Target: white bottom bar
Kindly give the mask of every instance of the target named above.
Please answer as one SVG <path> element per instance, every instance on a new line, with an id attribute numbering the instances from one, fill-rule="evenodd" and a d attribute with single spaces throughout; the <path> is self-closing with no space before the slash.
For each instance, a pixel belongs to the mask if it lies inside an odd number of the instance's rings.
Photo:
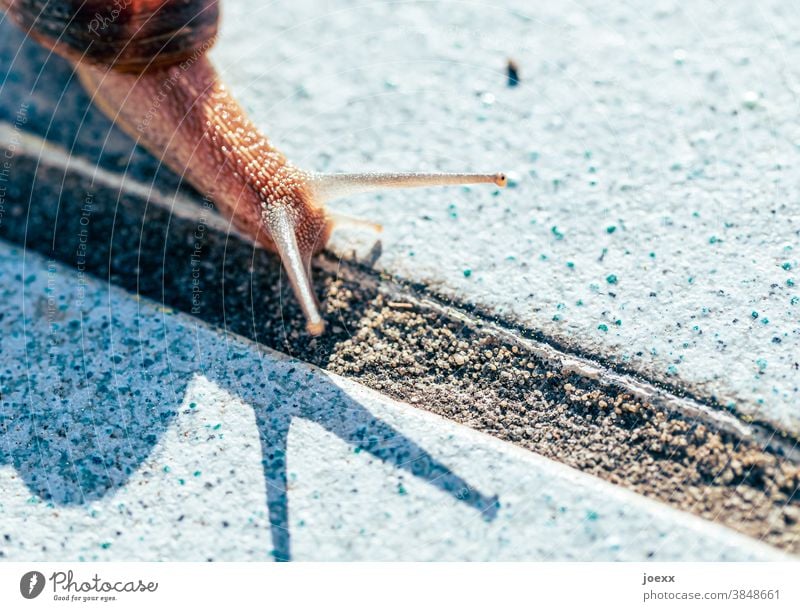
<path id="1" fill-rule="evenodd" d="M 88 563 L 7 563 L 0 566 L 0 606 L 5 609 L 45 609 L 82 608 L 87 605 L 119 610 L 148 608 L 217 609 L 350 609 L 377 608 L 382 610 L 441 609 L 542 609 L 565 608 L 609 609 L 672 608 L 686 602 L 686 608 L 709 609 L 798 609 L 797 564 L 789 563 L 565 563 L 463 564 L 451 563 L 271 564 L 136 563 L 118 564 Z M 20 591 L 20 580 L 31 571 L 38 571 L 45 577 L 45 586 L 35 600 L 25 600 Z M 139 588 L 140 581 L 152 591 L 118 592 L 129 584 Z"/>

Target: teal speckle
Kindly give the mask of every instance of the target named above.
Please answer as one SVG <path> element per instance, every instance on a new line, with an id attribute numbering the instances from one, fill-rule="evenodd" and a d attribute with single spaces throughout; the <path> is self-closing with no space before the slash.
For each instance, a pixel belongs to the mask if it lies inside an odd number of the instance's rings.
<path id="1" fill-rule="evenodd" d="M 607 283 L 612 285 L 617 284 L 618 280 L 617 276 L 615 274 L 611 274 L 606 277 L 606 278 Z"/>
<path id="2" fill-rule="evenodd" d="M 190 409 L 196 409 L 197 406 L 195 402 L 191 402 L 189 405 Z"/>
<path id="3" fill-rule="evenodd" d="M 597 521 L 599 517 L 598 513 L 594 510 L 590 510 L 586 512 L 586 520 L 589 521 Z"/>
<path id="4" fill-rule="evenodd" d="M 556 227 L 555 225 L 551 227 L 551 232 L 553 236 L 554 236 L 556 240 L 563 240 L 564 238 L 564 234 L 559 230 L 557 226 Z"/>
<path id="5" fill-rule="evenodd" d="M 111 545 L 111 543 L 109 542 L 104 542 L 100 544 L 100 547 L 103 549 L 109 549 Z"/>
<path id="6" fill-rule="evenodd" d="M 606 228 L 606 232 L 609 234 L 613 234 L 616 230 L 616 226 L 612 225 Z"/>
<path id="7" fill-rule="evenodd" d="M 789 262 L 785 262 L 781 267 L 786 271 L 788 271 L 792 269 L 792 266 Z"/>
<path id="8" fill-rule="evenodd" d="M 178 481 L 181 486 L 185 485 L 185 479 L 181 478 L 179 478 Z"/>
<path id="9" fill-rule="evenodd" d="M 759 315 L 757 311 L 753 311 L 752 313 L 751 311 L 751 316 L 753 319 L 757 319 Z"/>
<path id="10" fill-rule="evenodd" d="M 561 320 L 561 319 L 560 315 L 556 314 L 552 317 L 552 321 L 557 322 Z"/>
<path id="11" fill-rule="evenodd" d="M 756 360 L 756 365 L 757 365 L 759 369 L 759 373 L 763 373 L 767 367 L 767 362 L 765 359 L 761 358 Z"/>
<path id="12" fill-rule="evenodd" d="M 723 241 L 715 236 L 711 236 L 709 239 L 709 244 L 714 245 L 712 244 L 720 243 Z"/>
<path id="13" fill-rule="evenodd" d="M 649 257 L 654 259 L 655 257 L 656 259 L 656 253 L 654 252 L 650 252 L 649 255 Z"/>
<path id="14" fill-rule="evenodd" d="M 567 268 L 572 269 L 574 269 L 575 265 L 574 262 L 570 261 L 567 261 L 566 264 Z"/>
<path id="15" fill-rule="evenodd" d="M 199 477 L 201 475 L 201 471 L 199 470 L 195 470 L 193 474 L 194 477 Z"/>
<path id="16" fill-rule="evenodd" d="M 163 468 L 163 472 L 165 473 L 169 473 L 171 470 L 171 468 L 167 465 L 166 464 Z"/>
<path id="17" fill-rule="evenodd" d="M 599 324 L 597 328 L 603 332 L 608 332 L 608 327 L 606 324 L 602 323 L 600 324 Z"/>
<path id="18" fill-rule="evenodd" d="M 793 296 L 790 300 L 790 304 L 794 306 L 800 303 L 800 297 L 797 296 Z"/>
<path id="19" fill-rule="evenodd" d="M 399 495 L 405 495 L 408 493 L 402 484 L 403 483 L 399 483 L 397 487 L 397 491 Z"/>
<path id="20" fill-rule="evenodd" d="M 786 280 L 786 286 L 789 287 L 794 287 L 795 285 L 795 284 L 794 280 L 790 278 Z"/>
<path id="21" fill-rule="evenodd" d="M 761 319 L 761 323 L 766 325 L 767 324 L 769 323 L 769 320 L 765 317 Z"/>
<path id="22" fill-rule="evenodd" d="M 213 428 L 213 430 L 219 430 L 221 427 L 221 423 L 217 423 Z"/>
<path id="23" fill-rule="evenodd" d="M 622 321 L 621 319 L 617 319 L 615 322 L 615 325 L 621 327 L 622 325 Z"/>
<path id="24" fill-rule="evenodd" d="M 359 454 L 362 450 L 362 448 L 360 447 L 355 447 L 354 449 L 354 453 L 357 454 Z"/>
<path id="25" fill-rule="evenodd" d="M 463 272 L 463 274 L 465 278 L 469 278 L 472 274 L 472 270 L 470 269 L 464 269 Z"/>

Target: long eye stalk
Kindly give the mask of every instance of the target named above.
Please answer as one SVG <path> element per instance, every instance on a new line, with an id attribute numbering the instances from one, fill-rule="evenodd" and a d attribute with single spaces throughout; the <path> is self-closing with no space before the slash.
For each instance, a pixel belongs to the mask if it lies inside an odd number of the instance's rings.
<path id="1" fill-rule="evenodd" d="M 286 208 L 276 206 L 264 217 L 264 221 L 270 233 L 283 265 L 288 275 L 290 283 L 306 318 L 306 328 L 310 335 L 318 336 L 324 331 L 325 325 L 319 311 L 318 305 L 311 280 L 310 267 L 310 253 L 304 255 L 300 250 L 297 243 L 295 226 Z"/>
<path id="2" fill-rule="evenodd" d="M 309 184 L 318 200 L 323 202 L 360 193 L 384 189 L 399 189 L 403 188 L 492 183 L 502 187 L 506 185 L 507 179 L 504 173 L 486 174 L 450 173 L 344 173 L 342 174 L 311 174 L 309 178 Z"/>

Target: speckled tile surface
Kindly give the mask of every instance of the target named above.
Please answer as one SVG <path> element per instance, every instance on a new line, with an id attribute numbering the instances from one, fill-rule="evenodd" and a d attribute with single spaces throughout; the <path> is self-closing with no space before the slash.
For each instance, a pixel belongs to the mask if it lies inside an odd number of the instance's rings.
<path id="1" fill-rule="evenodd" d="M 563 344 L 627 367 L 800 433 L 798 349 L 800 338 L 800 218 L 798 105 L 800 52 L 795 33 L 800 25 L 798 8 L 790 2 L 747 3 L 591 2 L 535 5 L 520 1 L 486 5 L 346 3 L 310 19 L 312 2 L 297 3 L 289 13 L 276 15 L 266 6 L 251 16 L 252 3 L 230 8 L 215 57 L 235 90 L 268 131 L 300 164 L 322 170 L 385 169 L 508 170 L 517 184 L 499 195 L 486 188 L 397 193 L 338 202 L 334 207 L 384 224 L 382 269 L 546 334 Z M 253 19 L 268 22 L 270 34 L 257 46 L 247 34 Z M 509 56 L 520 66 L 520 86 L 508 88 L 504 67 Z M 349 250 L 346 238 L 334 245 L 343 254 Z"/>
<path id="2" fill-rule="evenodd" d="M 673 510 L 471 430 L 385 398 L 369 390 L 164 309 L 33 254 L 0 242 L 0 288 L 5 309 L 0 320 L 0 393 L 0 554 L 8 560 L 262 560 L 271 558 L 316 560 L 461 559 L 693 559 L 780 559 L 774 550 L 712 524 Z"/>
<path id="3" fill-rule="evenodd" d="M 573 350 L 590 354 L 792 432 L 800 434 L 798 342 L 800 338 L 800 195 L 798 181 L 800 50 L 795 38 L 800 15 L 791 2 L 681 4 L 668 1 L 553 3 L 532 8 L 522 0 L 496 4 L 318 2 L 303 0 L 280 6 L 252 1 L 226 3 L 221 40 L 212 55 L 227 81 L 256 120 L 294 161 L 311 169 L 326 171 L 398 169 L 508 170 L 514 178 L 512 188 L 498 194 L 484 188 L 422 191 L 359 197 L 333 204 L 339 210 L 385 224 L 378 268 L 538 332 Z M 64 63 L 41 52 L 33 43 L 19 48 L 21 35 L 2 23 L 0 117 L 13 124 L 23 103 L 27 114 L 26 127 L 74 152 L 143 180 L 153 180 L 154 161 L 137 150 L 91 107 Z M 509 56 L 520 66 L 520 85 L 508 88 L 504 64 Z M 337 253 L 348 253 L 356 237 L 345 232 L 332 243 Z M 163 187 L 175 184 L 167 172 L 154 178 Z"/>

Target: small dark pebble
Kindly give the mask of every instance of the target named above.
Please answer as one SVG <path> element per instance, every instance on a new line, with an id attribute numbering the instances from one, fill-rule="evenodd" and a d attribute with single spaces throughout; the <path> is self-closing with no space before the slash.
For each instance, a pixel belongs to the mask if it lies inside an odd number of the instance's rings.
<path id="1" fill-rule="evenodd" d="M 508 59 L 507 64 L 507 83 L 508 87 L 515 87 L 520 83 L 519 74 L 519 69 L 517 64 L 512 59 Z"/>

